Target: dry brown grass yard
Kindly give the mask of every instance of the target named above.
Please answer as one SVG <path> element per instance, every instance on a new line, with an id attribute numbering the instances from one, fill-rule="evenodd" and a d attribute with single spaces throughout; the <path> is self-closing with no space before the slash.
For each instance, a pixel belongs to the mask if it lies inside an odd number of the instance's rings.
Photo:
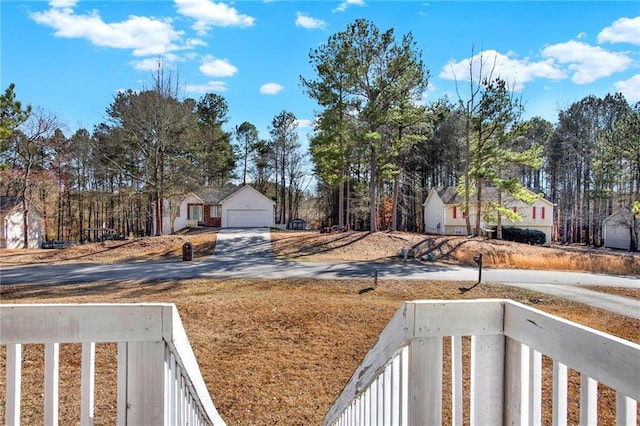
<path id="1" fill-rule="evenodd" d="M 390 318 L 403 301 L 421 299 L 509 298 L 640 344 L 640 321 L 560 299 L 495 284 L 483 284 L 462 295 L 458 288 L 466 283 L 381 281 L 375 291 L 359 295 L 359 290 L 371 286 L 370 280 L 333 281 L 236 279 L 232 280 L 197 280 L 154 282 L 127 282 L 49 286 L 45 283 L 1 287 L 1 303 L 112 303 L 165 302 L 176 304 L 216 407 L 229 425 L 318 425 L 329 407 Z M 471 252 L 484 244 L 480 240 L 442 241 L 419 235 L 396 233 L 361 234 L 357 233 L 330 234 L 273 232 L 273 252 L 280 256 L 315 260 L 343 260 L 396 261 L 399 250 L 409 245 L 421 256 L 429 253 L 439 261 L 464 262 L 463 248 L 469 245 Z M 181 244 L 189 239 L 196 248 L 196 259 L 213 252 L 215 232 L 120 242 L 124 248 L 113 247 L 119 242 L 80 246 L 58 251 L 27 253 L 0 251 L 2 265 L 30 262 L 91 261 L 105 262 L 137 258 L 179 257 Z M 23 424 L 42 424 L 42 346 L 28 345 L 24 349 Z M 115 415 L 115 345 L 98 345 L 97 363 L 98 385 L 95 425 L 113 424 Z M 61 424 L 79 424 L 79 380 L 78 345 L 62 345 L 61 352 L 64 367 L 61 373 L 62 388 L 60 392 Z M 603 396 L 598 409 L 602 424 L 612 424 L 615 401 L 611 393 L 602 388 Z M 509 250 L 523 256 L 502 257 L 500 262 L 511 262 L 512 267 L 522 266 L 512 259 L 525 258 L 530 268 L 534 261 L 527 245 Z M 570 375 L 571 398 L 571 424 L 577 424 L 577 374 Z M 637 265 L 638 259 L 627 261 L 621 253 L 619 265 Z M 0 401 L 4 401 L 4 371 L 0 375 Z M 640 291 L 625 290 L 625 296 L 640 298 Z M 545 424 L 550 419 L 549 406 L 544 404 Z M 584 259 L 571 261 L 583 265 L 589 264 L 590 255 Z M 0 424 L 4 424 L 4 404 L 0 405 Z M 550 366 L 545 363 L 545 381 L 549 376 Z M 572 252 L 571 258 L 583 257 L 584 253 Z M 0 362 L 4 367 L 4 351 L 0 351 Z"/>

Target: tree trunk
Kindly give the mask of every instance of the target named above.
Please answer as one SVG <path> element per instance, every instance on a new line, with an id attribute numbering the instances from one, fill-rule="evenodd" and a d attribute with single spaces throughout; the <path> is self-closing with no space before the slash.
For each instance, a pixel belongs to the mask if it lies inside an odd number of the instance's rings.
<path id="1" fill-rule="evenodd" d="M 477 195 L 476 200 L 476 211 L 475 226 L 474 235 L 476 236 L 480 235 L 481 220 L 482 198 L 482 183 L 481 179 L 476 179 L 476 191 Z M 467 218 L 469 214 L 467 211 Z"/>
<path id="2" fill-rule="evenodd" d="M 377 173 L 377 159 L 375 146 L 371 144 L 370 152 L 371 156 L 370 161 L 370 217 L 370 227 L 369 231 L 372 233 L 377 231 Z"/>
<path id="3" fill-rule="evenodd" d="M 398 205 L 400 189 L 400 172 L 394 178 L 394 184 L 392 204 L 392 216 L 391 231 L 398 231 L 397 221 L 398 213 Z"/>

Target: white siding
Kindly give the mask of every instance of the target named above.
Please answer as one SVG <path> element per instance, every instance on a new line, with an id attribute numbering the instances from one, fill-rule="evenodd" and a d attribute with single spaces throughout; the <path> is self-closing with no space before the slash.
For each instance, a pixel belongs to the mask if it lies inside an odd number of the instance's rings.
<path id="1" fill-rule="evenodd" d="M 23 215 L 19 208 L 14 208 L 7 213 L 2 222 L 2 237 L 6 242 L 6 248 L 15 249 L 20 249 L 24 248 L 24 232 Z M 28 217 L 29 248 L 40 248 L 43 240 L 44 225 L 41 216 L 30 210 Z"/>
<path id="2" fill-rule="evenodd" d="M 202 200 L 194 195 L 190 195 L 183 199 L 180 203 L 180 210 L 179 215 L 175 218 L 174 227 L 174 232 L 183 229 L 187 226 L 187 218 L 188 214 L 187 209 L 189 204 L 201 204 L 204 202 Z M 170 225 L 170 220 L 168 206 L 168 201 L 165 199 L 164 204 L 163 230 L 163 234 L 171 234 Z"/>
<path id="3" fill-rule="evenodd" d="M 428 233 L 434 233 L 444 234 L 445 224 L 445 212 L 444 205 L 442 201 L 435 190 L 432 190 L 425 202 L 424 214 L 425 232 Z M 437 227 L 439 223 L 441 227 Z"/>
<path id="4" fill-rule="evenodd" d="M 233 194 L 222 201 L 221 228 L 238 227 L 269 227 L 274 226 L 274 202 L 249 186 L 245 186 Z"/>
<path id="5" fill-rule="evenodd" d="M 630 228 L 621 224 L 609 223 L 605 223 L 603 231 L 604 243 L 605 247 L 610 248 L 614 248 L 618 249 L 629 250 L 631 238 L 630 233 Z"/>

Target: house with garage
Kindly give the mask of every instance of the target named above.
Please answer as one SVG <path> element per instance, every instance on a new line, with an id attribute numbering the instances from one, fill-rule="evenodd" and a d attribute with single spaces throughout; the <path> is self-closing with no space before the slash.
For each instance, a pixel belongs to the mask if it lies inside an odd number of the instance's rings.
<path id="1" fill-rule="evenodd" d="M 603 243 L 604 247 L 618 249 L 633 251 L 638 251 L 638 241 L 640 233 L 640 218 L 630 207 L 622 207 L 606 218 L 604 219 L 602 227 L 603 233 Z"/>
<path id="2" fill-rule="evenodd" d="M 424 210 L 425 233 L 445 235 L 466 235 L 466 214 L 463 210 L 464 198 L 457 192 L 457 188 L 453 186 L 432 188 L 423 204 Z M 551 241 L 553 222 L 553 203 L 541 196 L 531 205 L 502 193 L 502 205 L 506 206 L 521 215 L 522 221 L 512 221 L 508 218 L 502 217 L 502 226 L 538 230 L 544 232 L 547 242 Z M 483 202 L 498 201 L 498 189 L 486 186 L 483 190 Z M 469 219 L 472 225 L 475 224 L 478 209 L 472 197 L 470 205 Z M 481 219 L 481 226 L 486 229 L 495 227 L 496 223 L 488 223 Z M 484 210 L 484 206 L 480 206 L 480 211 Z"/>
<path id="3" fill-rule="evenodd" d="M 275 219 L 275 201 L 267 197 L 249 185 L 241 186 L 227 185 L 222 187 L 211 187 L 189 193 L 178 201 L 165 200 L 163 224 L 163 233 L 167 234 L 184 228 L 202 226 L 229 228 L 274 227 Z"/>
<path id="4" fill-rule="evenodd" d="M 2 197 L 0 199 L 0 247 L 13 249 L 34 248 L 40 248 L 43 242 L 44 226 L 44 220 L 43 216 L 39 210 L 33 206 L 30 207 L 27 216 L 28 247 L 25 247 L 25 238 L 24 213 L 22 203 L 22 199 L 18 197 Z"/>

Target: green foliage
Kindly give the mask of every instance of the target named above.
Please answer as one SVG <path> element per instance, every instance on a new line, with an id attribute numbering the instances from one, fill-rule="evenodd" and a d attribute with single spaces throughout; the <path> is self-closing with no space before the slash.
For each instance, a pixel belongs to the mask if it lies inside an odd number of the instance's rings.
<path id="1" fill-rule="evenodd" d="M 15 83 L 11 83 L 2 96 L 0 96 L 0 149 L 5 150 L 4 145 L 7 140 L 18 127 L 28 119 L 32 112 L 32 108 L 30 104 L 23 108 L 22 103 L 16 99 L 15 91 Z"/>
<path id="2" fill-rule="evenodd" d="M 317 174 L 340 189 L 345 182 L 350 163 L 357 153 L 367 152 L 369 160 L 368 169 L 371 231 L 376 231 L 377 186 L 380 182 L 397 175 L 401 156 L 407 154 L 412 143 L 417 142 L 415 138 L 405 138 L 403 132 L 422 118 L 413 104 L 419 100 L 427 85 L 428 73 L 421 59 L 421 55 L 410 33 L 397 40 L 392 29 L 381 32 L 370 20 L 358 19 L 347 26 L 346 30 L 332 35 L 324 45 L 310 51 L 309 56 L 317 79 L 301 79 L 305 91 L 325 109 L 319 114 L 318 136 L 313 138 L 312 147 L 313 160 Z"/>

